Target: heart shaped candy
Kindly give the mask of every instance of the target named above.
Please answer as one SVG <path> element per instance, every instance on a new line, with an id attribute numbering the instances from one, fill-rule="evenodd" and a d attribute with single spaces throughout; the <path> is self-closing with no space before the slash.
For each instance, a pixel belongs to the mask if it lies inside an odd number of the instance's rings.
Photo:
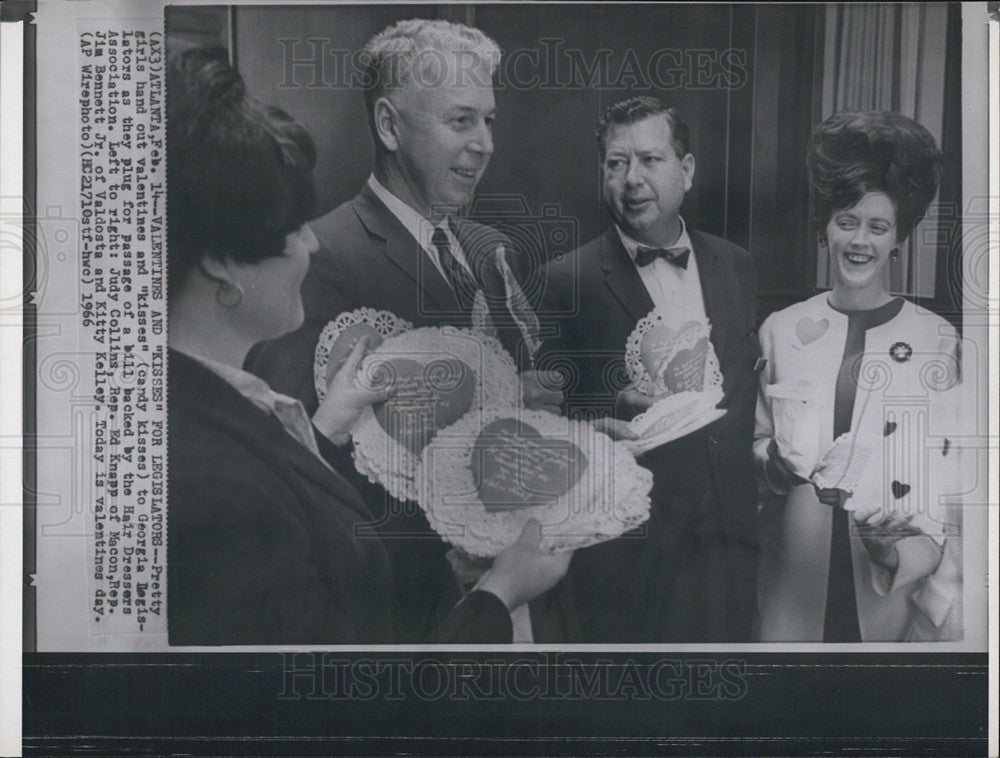
<path id="1" fill-rule="evenodd" d="M 371 325 L 363 323 L 356 323 L 348 326 L 343 330 L 334 342 L 330 349 L 326 370 L 326 379 L 327 385 L 347 358 L 358 340 L 368 336 L 368 349 L 373 350 L 380 346 L 384 340 L 381 334 Z"/>
<path id="2" fill-rule="evenodd" d="M 512 418 L 501 418 L 486 424 L 473 446 L 472 471 L 480 500 L 488 512 L 495 512 L 551 503 L 570 490 L 582 476 L 587 466 L 586 456 L 577 446 L 567 440 L 543 438 L 534 427 Z"/>
<path id="3" fill-rule="evenodd" d="M 795 329 L 796 335 L 803 346 L 807 345 L 821 338 L 827 331 L 829 327 L 829 320 L 825 317 L 818 320 L 815 320 L 810 317 L 804 317 L 797 322 Z"/>
<path id="4" fill-rule="evenodd" d="M 673 394 L 685 391 L 694 391 L 699 392 L 703 390 L 709 341 L 707 337 L 702 337 L 690 348 L 680 350 L 676 352 L 663 369 L 661 383 Z"/>
<path id="5" fill-rule="evenodd" d="M 642 337 L 639 350 L 641 359 L 649 376 L 653 377 L 657 376 L 664 360 L 666 359 L 673 347 L 673 337 L 675 332 L 664 324 L 658 324 L 648 330 Z"/>
<path id="6" fill-rule="evenodd" d="M 388 401 L 372 405 L 375 418 L 386 432 L 415 455 L 419 455 L 439 430 L 457 421 L 471 408 L 476 390 L 476 375 L 469 366 L 456 358 L 442 358 L 423 364 L 408 358 L 385 358 L 372 363 L 367 378 L 372 386 L 379 389 L 388 387 L 394 394 Z"/>

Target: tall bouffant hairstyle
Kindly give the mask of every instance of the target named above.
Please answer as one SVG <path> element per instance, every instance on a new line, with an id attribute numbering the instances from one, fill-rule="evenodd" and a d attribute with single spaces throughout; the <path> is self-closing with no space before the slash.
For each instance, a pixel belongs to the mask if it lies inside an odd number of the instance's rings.
<path id="1" fill-rule="evenodd" d="M 190 48 L 172 55 L 168 63 L 167 87 L 168 245 L 168 285 L 170 294 L 175 295 L 204 256 L 250 264 L 284 253 L 284 237 L 312 217 L 316 195 L 311 176 L 316 159 L 315 144 L 307 131 L 282 109 L 262 104 L 248 95 L 243 80 L 230 64 L 224 48 Z"/>
<path id="2" fill-rule="evenodd" d="M 443 20 L 407 19 L 394 23 L 371 38 L 361 52 L 360 65 L 362 71 L 365 102 L 370 128 L 378 150 L 382 148 L 374 125 L 374 105 L 377 100 L 390 92 L 404 88 L 417 76 L 420 82 L 430 86 L 442 86 L 449 83 L 445 76 L 468 77 L 479 76 L 479 66 L 469 66 L 463 61 L 456 72 L 433 67 L 443 60 L 445 54 L 469 55 L 473 62 L 484 65 L 491 82 L 499 64 L 501 51 L 496 42 L 476 28 Z M 457 81 L 452 83 L 465 85 L 469 81 Z"/>
<path id="3" fill-rule="evenodd" d="M 606 137 L 614 126 L 634 124 L 652 116 L 662 115 L 671 128 L 673 149 L 678 159 L 682 160 L 690 151 L 690 134 L 688 126 L 675 107 L 668 107 L 660 99 L 650 96 L 643 96 L 628 99 L 617 103 L 606 109 L 599 119 L 596 131 L 596 135 L 602 162 L 606 153 Z"/>
<path id="4" fill-rule="evenodd" d="M 883 192 L 893 202 L 896 212 L 897 242 L 906 239 L 924 215 L 938 188 L 942 155 L 930 133 L 920 124 L 898 113 L 886 111 L 839 112 L 817 126 L 811 135 L 807 156 L 810 196 L 814 210 L 814 219 L 821 233 L 834 213 L 855 206 L 868 192 Z"/>

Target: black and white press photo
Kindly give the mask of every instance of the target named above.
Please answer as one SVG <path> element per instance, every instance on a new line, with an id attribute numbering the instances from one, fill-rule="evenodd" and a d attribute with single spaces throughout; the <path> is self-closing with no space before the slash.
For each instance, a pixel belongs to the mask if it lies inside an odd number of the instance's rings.
<path id="1" fill-rule="evenodd" d="M 355 734 L 360 752 L 513 750 L 480 741 L 464 710 L 493 700 L 544 720 L 521 736 L 548 751 L 613 749 L 723 751 L 745 737 L 748 752 L 816 751 L 831 715 L 790 692 L 813 690 L 854 705 L 832 734 L 838 748 L 909 749 L 925 735 L 944 752 L 982 748 L 989 637 L 990 480 L 990 233 L 987 4 L 341 3 L 38 2 L 18 28 L 26 45 L 24 216 L 15 226 L 24 257 L 24 374 L 22 631 L 30 738 L 45 749 L 47 697 L 58 677 L 105 677 L 120 663 L 175 694 L 209 690 L 233 704 L 192 748 L 195 731 L 163 726 L 170 751 L 227 749 L 215 738 L 247 729 L 273 752 L 293 750 L 298 729 L 336 753 Z M 378 718 L 342 721 L 319 737 L 320 710 L 380 706 Z M 100 734 L 128 753 L 113 710 Z M 700 710 L 706 701 L 737 715 L 731 728 Z M 282 710 L 258 728 L 234 717 Z M 943 715 L 921 690 L 954 704 Z M 76 655 L 92 669 L 59 669 Z"/>

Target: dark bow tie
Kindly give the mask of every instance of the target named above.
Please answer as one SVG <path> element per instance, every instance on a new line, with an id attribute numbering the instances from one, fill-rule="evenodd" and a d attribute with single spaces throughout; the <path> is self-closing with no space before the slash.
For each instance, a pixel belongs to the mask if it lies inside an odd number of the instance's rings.
<path id="1" fill-rule="evenodd" d="M 662 258 L 681 269 L 686 269 L 688 264 L 690 253 L 690 248 L 686 247 L 660 248 L 652 248 L 638 245 L 635 260 L 636 265 L 640 267 L 644 267 L 652 263 L 658 258 Z"/>

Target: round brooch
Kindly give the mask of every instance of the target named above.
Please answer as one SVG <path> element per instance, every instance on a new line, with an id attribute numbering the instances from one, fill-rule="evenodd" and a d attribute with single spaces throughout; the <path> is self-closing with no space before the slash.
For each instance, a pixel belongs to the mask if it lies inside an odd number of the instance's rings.
<path id="1" fill-rule="evenodd" d="M 889 353 L 892 359 L 898 362 L 906 362 L 911 356 L 913 351 L 911 346 L 904 342 L 897 342 L 891 346 Z"/>

